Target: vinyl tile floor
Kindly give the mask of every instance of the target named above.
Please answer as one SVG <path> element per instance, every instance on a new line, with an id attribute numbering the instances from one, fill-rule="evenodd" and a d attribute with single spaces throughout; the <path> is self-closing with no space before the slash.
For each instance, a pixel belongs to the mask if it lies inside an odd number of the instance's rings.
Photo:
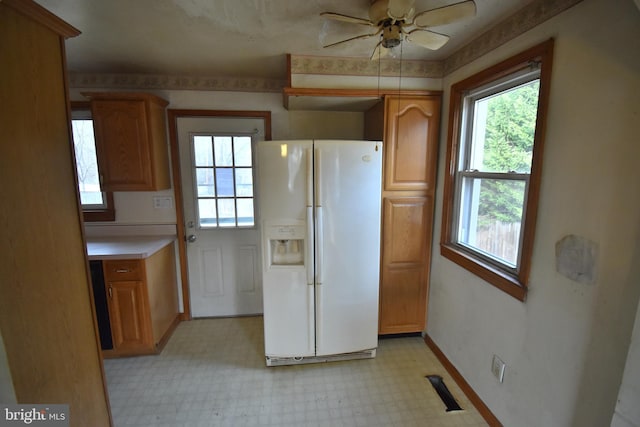
<path id="1" fill-rule="evenodd" d="M 180 426 L 271 426 L 275 427 L 328 426 L 380 426 L 479 427 L 487 424 L 420 337 L 389 338 L 380 340 L 376 358 L 292 366 L 266 367 L 264 357 L 263 317 L 241 317 L 196 320 L 180 323 L 160 355 L 105 360 L 104 364 L 113 418 L 115 427 Z M 448 388 L 463 410 L 449 412 L 425 376 L 432 374 L 441 375 Z"/>

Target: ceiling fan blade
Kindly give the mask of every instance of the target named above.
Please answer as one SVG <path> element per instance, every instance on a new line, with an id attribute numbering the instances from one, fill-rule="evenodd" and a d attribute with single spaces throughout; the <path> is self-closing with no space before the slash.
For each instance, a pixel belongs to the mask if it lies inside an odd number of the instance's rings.
<path id="1" fill-rule="evenodd" d="M 354 17 L 337 13 L 329 12 L 323 12 L 319 15 L 325 18 L 351 23 L 370 26 L 376 26 L 371 21 L 366 19 Z"/>
<path id="2" fill-rule="evenodd" d="M 436 50 L 442 47 L 449 40 L 449 36 L 448 36 L 430 31 L 417 29 L 407 33 L 406 37 L 409 42 L 416 44 L 431 50 Z"/>
<path id="3" fill-rule="evenodd" d="M 475 16 L 476 12 L 476 6 L 474 0 L 470 0 L 451 5 L 418 13 L 413 20 L 414 24 L 419 27 L 430 27 L 448 24 L 462 19 Z"/>
<path id="4" fill-rule="evenodd" d="M 330 44 L 324 46 L 322 47 L 326 48 L 334 46 L 351 41 L 361 39 L 368 38 L 376 36 L 380 34 L 380 30 L 378 32 L 370 34 L 366 34 L 358 36 L 343 40 Z"/>
<path id="5" fill-rule="evenodd" d="M 373 52 L 370 58 L 370 60 L 378 60 L 385 57 L 389 54 L 389 49 L 385 48 L 380 41 L 376 47 Z"/>
<path id="6" fill-rule="evenodd" d="M 409 18 L 414 12 L 414 8 L 413 8 L 415 0 L 388 0 L 387 14 L 391 18 L 395 20 L 404 20 Z"/>

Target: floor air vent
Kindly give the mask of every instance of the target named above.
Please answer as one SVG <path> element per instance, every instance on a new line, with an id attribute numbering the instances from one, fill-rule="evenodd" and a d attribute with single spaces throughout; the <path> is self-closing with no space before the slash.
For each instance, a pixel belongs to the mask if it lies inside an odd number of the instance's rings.
<path id="1" fill-rule="evenodd" d="M 446 412 L 462 410 L 462 409 L 459 405 L 446 386 L 441 376 L 437 375 L 427 375 L 426 377 L 430 382 L 443 402 L 447 406 Z"/>

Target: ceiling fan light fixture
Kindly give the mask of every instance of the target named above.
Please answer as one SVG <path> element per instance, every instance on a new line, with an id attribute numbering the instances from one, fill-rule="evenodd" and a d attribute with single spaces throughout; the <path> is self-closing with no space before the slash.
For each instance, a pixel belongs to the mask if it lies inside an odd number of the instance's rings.
<path id="1" fill-rule="evenodd" d="M 329 47 L 352 41 L 366 38 L 375 37 L 379 40 L 371 57 L 377 59 L 388 54 L 390 50 L 401 45 L 404 41 L 432 50 L 436 50 L 440 48 L 449 40 L 449 36 L 431 31 L 429 28 L 447 24 L 460 20 L 476 16 L 476 5 L 474 0 L 463 0 L 456 3 L 416 13 L 414 8 L 415 0 L 370 0 L 369 20 L 357 17 L 331 12 L 324 12 L 320 15 L 330 19 L 374 27 L 378 28 L 375 33 L 365 34 L 340 41 L 324 46 Z"/>
<path id="2" fill-rule="evenodd" d="M 402 40 L 402 36 L 401 27 L 399 24 L 388 21 L 383 25 L 382 39 L 381 43 L 384 48 L 390 49 L 399 45 Z"/>

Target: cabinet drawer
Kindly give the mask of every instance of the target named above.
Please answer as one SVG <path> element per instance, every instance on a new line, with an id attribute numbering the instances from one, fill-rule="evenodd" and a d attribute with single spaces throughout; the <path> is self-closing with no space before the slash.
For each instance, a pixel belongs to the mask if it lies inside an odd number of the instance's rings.
<path id="1" fill-rule="evenodd" d="M 104 261 L 104 272 L 106 282 L 113 281 L 142 280 L 144 275 L 143 268 L 141 260 L 116 260 L 112 261 Z"/>

